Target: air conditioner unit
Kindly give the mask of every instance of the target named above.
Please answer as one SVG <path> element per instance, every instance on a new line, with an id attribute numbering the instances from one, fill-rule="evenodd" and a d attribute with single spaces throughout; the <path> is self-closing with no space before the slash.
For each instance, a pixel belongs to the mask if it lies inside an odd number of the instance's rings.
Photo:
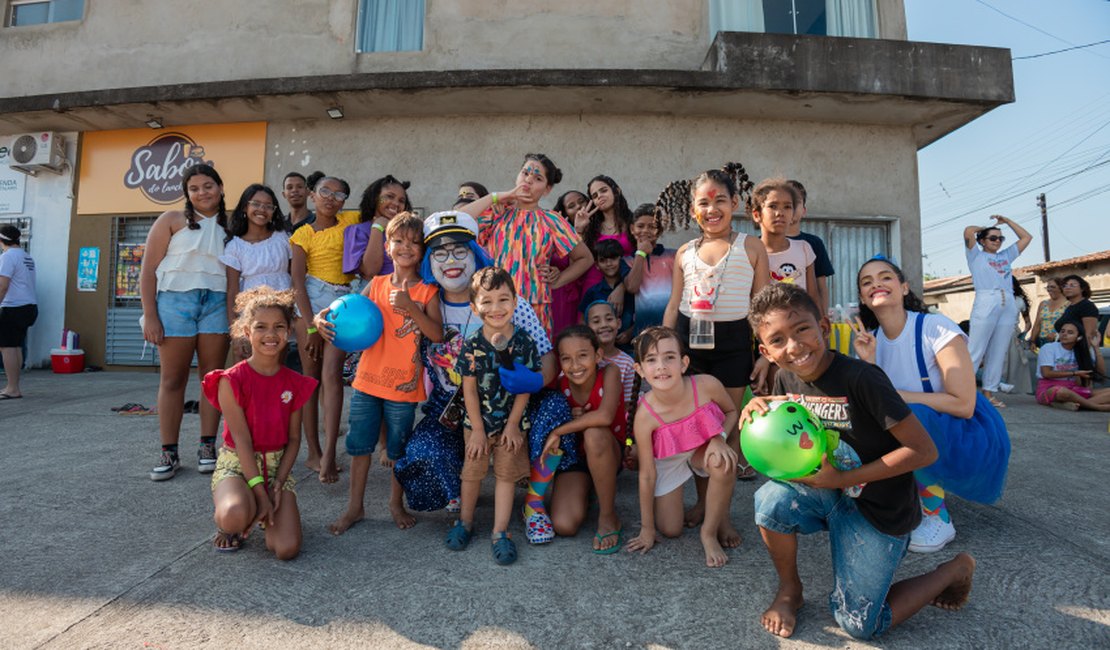
<path id="1" fill-rule="evenodd" d="M 60 174 L 63 166 L 66 161 L 64 138 L 52 132 L 40 132 L 17 135 L 13 137 L 9 145 L 8 166 L 12 169 L 32 175 L 37 175 L 38 171 L 45 170 Z"/>

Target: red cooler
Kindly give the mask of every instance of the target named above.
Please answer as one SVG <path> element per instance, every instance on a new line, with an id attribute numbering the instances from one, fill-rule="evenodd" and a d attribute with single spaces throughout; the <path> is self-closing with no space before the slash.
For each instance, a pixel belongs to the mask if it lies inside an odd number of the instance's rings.
<path id="1" fill-rule="evenodd" d="M 85 363 L 83 350 L 79 349 L 52 349 L 51 354 L 52 366 L 54 373 L 62 374 L 81 373 L 84 369 Z"/>

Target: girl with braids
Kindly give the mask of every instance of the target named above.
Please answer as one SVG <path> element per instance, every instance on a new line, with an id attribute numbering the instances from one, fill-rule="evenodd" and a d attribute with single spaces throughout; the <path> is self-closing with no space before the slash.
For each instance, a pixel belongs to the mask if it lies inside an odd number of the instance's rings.
<path id="1" fill-rule="evenodd" d="M 596 247 L 599 242 L 610 239 L 616 240 L 621 246 L 623 257 L 633 255 L 637 246 L 636 241 L 630 230 L 633 220 L 633 214 L 621 189 L 614 179 L 604 175 L 598 175 L 589 181 L 587 188 L 590 199 L 584 210 L 589 219 L 583 238 L 584 244 L 596 255 Z M 602 272 L 592 265 L 583 280 L 583 286 L 587 288 L 593 286 L 602 280 Z M 618 294 L 609 300 L 621 314 L 619 306 L 623 304 L 624 288 L 617 288 Z"/>
<path id="2" fill-rule="evenodd" d="M 592 255 L 570 226 L 560 216 L 539 207 L 539 203 L 562 178 L 562 171 L 543 153 L 530 153 L 525 155 L 523 164 L 516 178 L 516 186 L 508 192 L 494 192 L 459 208 L 464 212 L 478 219 L 480 227 L 479 243 L 486 249 L 496 264 L 510 273 L 520 297 L 532 305 L 550 337 L 553 330 L 551 307 L 551 292 L 581 277 L 594 264 Z M 569 256 L 570 264 L 553 280 L 541 273 L 541 268 L 547 266 L 555 255 Z"/>
<path id="3" fill-rule="evenodd" d="M 411 212 L 412 208 L 407 192 L 411 182 L 398 180 L 393 175 L 387 175 L 372 182 L 362 194 L 359 209 L 359 223 L 344 230 L 343 273 L 358 274 L 366 283 L 375 276 L 393 273 L 393 264 L 386 251 L 385 229 L 392 218 L 401 212 Z"/>
<path id="4" fill-rule="evenodd" d="M 582 277 L 552 290 L 552 308 L 553 331 L 557 334 L 566 328 L 579 322 L 579 307 L 584 287 Z M 576 216 L 584 214 L 583 209 L 589 201 L 586 195 L 576 190 L 570 190 L 561 195 L 552 210 L 574 228 L 580 237 L 585 229 L 577 226 Z M 558 279 L 560 273 L 570 265 L 570 257 L 557 255 L 552 257 L 551 264 L 539 267 L 541 274 L 545 281 L 552 282 Z"/>
<path id="5" fill-rule="evenodd" d="M 232 214 L 224 252 L 219 259 L 225 264 L 227 281 L 227 309 L 229 323 L 236 319 L 236 298 L 240 292 L 264 285 L 279 291 L 292 289 L 289 267 L 291 255 L 288 235 L 285 231 L 285 219 L 278 204 L 276 194 L 267 186 L 256 183 L 246 188 Z M 252 353 L 246 338 L 236 336 L 233 352 L 237 362 L 245 359 Z"/>
<path id="6" fill-rule="evenodd" d="M 311 396 L 317 382 L 283 366 L 281 360 L 292 327 L 294 298 L 291 290 L 277 292 L 265 285 L 240 293 L 234 309 L 241 314 L 234 325 L 235 335 L 249 337 L 251 351 L 250 357 L 226 370 L 215 370 L 205 375 L 202 384 L 206 401 L 225 415 L 223 442 L 211 483 L 217 530 L 214 545 L 217 551 L 230 552 L 238 549 L 256 524 L 263 524 L 267 548 L 280 560 L 291 560 L 299 554 L 301 543 L 301 525 L 292 471 L 299 450 L 301 409 Z"/>
<path id="7" fill-rule="evenodd" d="M 224 253 L 227 219 L 222 180 L 214 168 L 201 164 L 189 168 L 182 177 L 185 209 L 165 211 L 153 224 L 146 240 L 140 276 L 140 291 L 143 313 L 141 324 L 144 340 L 159 347 L 160 375 L 157 405 L 162 452 L 158 463 L 150 473 L 151 480 L 160 481 L 173 478 L 179 466 L 178 443 L 184 405 L 184 398 L 192 357 L 197 354 L 199 377 L 224 365 L 229 349 L 226 301 L 227 278 L 220 257 Z M 211 473 L 216 467 L 215 438 L 220 414 L 204 400 L 200 400 L 201 443 L 198 452 L 198 472 Z"/>
<path id="8" fill-rule="evenodd" d="M 299 312 L 305 329 L 297 332 L 298 341 L 305 342 L 299 349 L 305 374 L 321 380 L 321 387 L 305 407 L 304 427 L 308 450 L 307 467 L 318 472 L 321 483 L 335 483 L 338 479 L 336 449 L 343 399 L 342 367 L 345 353 L 324 340 L 311 321 L 313 315 L 321 311 L 338 298 L 349 293 L 354 276 L 343 271 L 344 230 L 357 222 L 358 215 L 340 212 L 351 191 L 345 180 L 326 176 L 317 180 L 311 193 L 316 210 L 316 220 L 298 229 L 290 239 L 292 254 L 291 274 Z M 320 444 L 317 399 L 321 392 L 324 400 L 325 439 L 323 449 Z"/>
<path id="9" fill-rule="evenodd" d="M 752 382 L 753 364 L 752 332 L 747 319 L 750 299 L 769 282 L 768 259 L 764 246 L 759 239 L 732 230 L 732 216 L 741 208 L 742 198 L 735 178 L 744 169 L 737 165 L 727 170 L 708 170 L 686 185 L 690 193 L 688 210 L 702 230 L 702 236 L 681 246 L 676 253 L 672 291 L 663 319 L 663 325 L 675 329 L 683 342 L 689 341 L 692 306 L 699 307 L 700 316 L 713 322 L 715 345 L 712 349 L 690 350 L 689 355 L 691 372 L 710 374 L 722 383 L 739 411 L 745 388 Z M 704 512 L 704 498 L 699 498 L 698 505 L 688 514 L 687 525 L 693 526 L 700 522 Z M 741 479 L 755 478 L 755 471 L 740 457 Z M 739 436 L 737 431 L 729 431 L 728 443 L 739 453 Z M 699 483 L 699 495 L 704 495 L 704 481 Z M 671 210 L 676 207 L 677 202 L 671 200 Z M 746 183 L 746 176 L 740 176 L 741 182 Z"/>
<path id="10" fill-rule="evenodd" d="M 926 313 L 925 305 L 910 289 L 900 268 L 881 255 L 863 264 L 857 275 L 861 311 L 855 326 L 854 346 L 858 356 L 882 369 L 933 439 L 940 456 L 932 465 L 915 471 L 923 514 L 920 525 L 912 532 L 908 550 L 923 553 L 939 551 L 955 537 L 955 530 L 945 504 L 946 491 L 982 503 L 993 503 L 1001 496 L 1007 473 L 1010 443 L 1005 423 L 986 397 L 976 391 L 974 371 L 966 337 L 954 322 L 942 315 Z"/>

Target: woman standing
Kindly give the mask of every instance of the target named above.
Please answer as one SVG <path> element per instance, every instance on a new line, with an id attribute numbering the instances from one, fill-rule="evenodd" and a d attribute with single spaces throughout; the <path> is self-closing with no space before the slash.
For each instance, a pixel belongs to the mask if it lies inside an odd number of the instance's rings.
<path id="1" fill-rule="evenodd" d="M 179 467 L 178 443 L 189 371 L 194 353 L 198 359 L 198 378 L 223 367 L 229 348 L 226 296 L 227 281 L 224 264 L 218 260 L 224 251 L 227 221 L 222 180 L 214 168 L 204 164 L 191 167 L 183 175 L 184 209 L 164 212 L 154 223 L 147 237 L 140 274 L 140 290 L 143 313 L 142 324 L 144 340 L 159 347 L 160 377 L 157 404 L 162 451 L 158 464 L 149 473 L 153 481 L 172 479 Z M 198 473 L 212 473 L 216 465 L 215 437 L 220 414 L 206 399 L 200 398 L 199 405 L 201 432 L 198 453 Z"/>
<path id="2" fill-rule="evenodd" d="M 983 394 L 998 408 L 1006 405 L 992 396 L 998 391 L 1008 346 L 1017 321 L 1018 310 L 1012 294 L 1012 263 L 1032 240 L 1032 236 L 1018 224 L 1001 215 L 993 215 L 997 225 L 987 227 L 969 226 L 964 231 L 967 259 L 975 292 L 975 297 L 972 311 L 969 347 L 973 370 L 983 364 L 982 386 Z M 1002 250 L 1004 238 L 998 225 L 1008 225 L 1018 237 L 1018 241 Z"/>
<path id="3" fill-rule="evenodd" d="M 17 227 L 11 224 L 0 227 L 0 306 L 0 353 L 7 382 L 0 396 L 0 400 L 18 399 L 22 397 L 20 386 L 20 373 L 23 363 L 22 348 L 26 340 L 27 329 L 36 321 L 38 312 L 35 288 L 35 262 L 19 245 L 21 233 Z"/>
<path id="4" fill-rule="evenodd" d="M 1097 345 L 1100 340 L 1098 330 L 1098 307 L 1090 300 L 1091 292 L 1089 282 L 1077 275 L 1072 274 L 1063 277 L 1061 287 L 1064 296 L 1069 302 L 1062 316 L 1054 323 L 1057 333 L 1066 321 L 1078 322 L 1082 327 L 1082 333 L 1087 340 Z"/>
<path id="5" fill-rule="evenodd" d="M 1045 289 L 1048 294 L 1049 298 L 1041 302 L 1038 306 L 1029 339 L 1033 349 L 1037 350 L 1047 343 L 1056 341 L 1057 336 L 1054 323 L 1061 318 L 1069 302 L 1062 292 L 1060 278 L 1052 277 L 1045 280 Z"/>

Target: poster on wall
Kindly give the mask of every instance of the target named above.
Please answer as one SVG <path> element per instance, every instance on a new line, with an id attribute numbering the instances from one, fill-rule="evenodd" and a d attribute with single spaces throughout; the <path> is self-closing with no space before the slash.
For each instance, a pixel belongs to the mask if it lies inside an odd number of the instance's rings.
<path id="1" fill-rule="evenodd" d="M 139 300 L 141 296 L 139 285 L 141 266 L 145 244 L 118 243 L 117 248 L 117 261 L 115 273 L 116 277 L 115 288 L 115 298 L 123 300 Z"/>
<path id="2" fill-rule="evenodd" d="M 206 164 L 214 167 L 223 180 L 225 195 L 232 204 L 245 187 L 264 178 L 266 123 L 253 123 L 210 125 L 195 125 L 157 129 L 135 129 L 87 132 L 84 136 L 78 185 L 77 214 L 150 214 L 183 207 L 183 176 L 191 166 Z"/>
<path id="3" fill-rule="evenodd" d="M 5 148 L 0 147 L 0 214 L 16 214 L 23 213 L 26 182 L 27 175 L 11 169 L 7 166 L 7 154 Z"/>
<path id="4" fill-rule="evenodd" d="M 81 247 L 79 251 L 78 261 L 77 284 L 77 290 L 81 292 L 93 292 L 97 291 L 100 253 L 99 247 Z"/>

